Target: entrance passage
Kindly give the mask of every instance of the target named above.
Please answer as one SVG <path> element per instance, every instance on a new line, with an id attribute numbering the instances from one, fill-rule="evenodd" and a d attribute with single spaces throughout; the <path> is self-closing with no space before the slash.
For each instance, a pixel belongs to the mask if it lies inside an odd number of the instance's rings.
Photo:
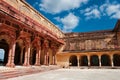
<path id="1" fill-rule="evenodd" d="M 30 62 L 31 65 L 34 65 L 36 60 L 36 49 L 32 49 L 34 50 L 32 51 L 30 59 L 31 59 Z"/>
<path id="2" fill-rule="evenodd" d="M 87 56 L 82 56 L 81 59 L 81 66 L 88 66 L 88 61 Z"/>
<path id="3" fill-rule="evenodd" d="M 5 53 L 4 49 L 0 49 L 0 66 L 3 65 Z"/>
<path id="4" fill-rule="evenodd" d="M 6 65 L 8 61 L 8 57 L 9 47 L 8 42 L 7 44 L 6 40 L 2 39 L 0 41 L 0 64 L 1 66 Z"/>
<path id="5" fill-rule="evenodd" d="M 15 65 L 20 65 L 21 63 L 20 64 L 20 60 L 21 54 L 20 56 L 21 52 L 21 46 L 20 48 L 19 43 L 16 43 L 15 54 L 14 61 Z"/>
<path id="6" fill-rule="evenodd" d="M 99 66 L 99 60 L 97 55 L 93 55 L 92 57 L 91 55 L 90 62 L 91 66 Z"/>
<path id="7" fill-rule="evenodd" d="M 120 66 L 120 55 L 118 54 L 114 54 L 113 57 L 114 66 Z"/>
<path id="8" fill-rule="evenodd" d="M 110 57 L 107 55 L 102 55 L 101 58 L 101 65 L 104 66 L 111 66 L 110 61 Z"/>
<path id="9" fill-rule="evenodd" d="M 77 62 L 78 64 L 77 60 L 77 56 L 74 55 L 69 58 L 69 62 L 70 66 L 77 66 Z"/>

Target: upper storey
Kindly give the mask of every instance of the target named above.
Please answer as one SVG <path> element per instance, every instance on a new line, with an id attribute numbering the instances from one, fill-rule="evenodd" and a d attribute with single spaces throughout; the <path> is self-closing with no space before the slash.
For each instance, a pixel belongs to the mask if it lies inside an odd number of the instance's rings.
<path id="1" fill-rule="evenodd" d="M 114 28 L 114 30 L 98 31 L 94 32 L 78 33 L 67 33 L 65 34 L 65 38 L 63 38 L 66 43 L 65 47 L 63 51 L 66 52 L 80 52 L 95 51 L 101 51 L 116 50 L 120 49 L 120 33 L 119 31 L 117 32 Z M 119 22 L 117 22 L 117 26 L 118 26 L 117 28 L 119 28 L 120 26 L 119 27 L 118 25 Z"/>
<path id="2" fill-rule="evenodd" d="M 39 31 L 43 30 L 39 27 L 38 28 L 37 23 L 40 24 L 42 28 L 43 27 L 45 29 L 44 33 L 48 32 L 52 33 L 52 36 L 53 34 L 56 38 L 60 38 L 64 37 L 64 36 L 63 32 L 59 29 L 51 22 L 42 15 L 37 11 L 33 8 L 27 3 L 23 0 L 1 0 L 2 2 L 6 2 L 7 3 L 13 7 L 18 11 L 21 13 L 22 13 L 26 16 L 32 19 L 33 20 L 26 19 L 28 18 L 21 17 L 20 20 L 24 22 L 25 22 L 25 23 L 30 25 L 30 27 L 32 27 L 38 31 Z M 11 14 L 13 12 L 14 17 L 19 18 L 17 17 L 20 15 L 14 14 L 15 10 L 13 8 L 9 7 L 9 10 L 11 10 Z M 36 23 L 32 23 L 35 21 Z"/>

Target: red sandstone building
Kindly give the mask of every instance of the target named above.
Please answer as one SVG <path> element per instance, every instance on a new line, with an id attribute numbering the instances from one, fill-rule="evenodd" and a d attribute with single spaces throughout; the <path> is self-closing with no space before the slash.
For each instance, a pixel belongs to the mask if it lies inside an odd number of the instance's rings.
<path id="1" fill-rule="evenodd" d="M 23 0 L 0 0 L 0 49 L 4 49 L 5 53 L 3 63 L 3 65 L 11 67 L 15 67 L 17 65 L 25 66 L 34 65 L 38 66 L 43 65 L 54 65 L 56 64 L 63 67 L 76 66 L 80 67 L 83 66 L 96 66 L 100 67 L 105 66 L 115 67 L 115 66 L 119 67 L 120 65 L 120 21 L 118 20 L 114 29 L 112 30 L 102 31 L 83 33 L 67 33 L 65 34 L 59 29 L 51 22 L 41 14 L 34 9 L 28 4 Z"/>

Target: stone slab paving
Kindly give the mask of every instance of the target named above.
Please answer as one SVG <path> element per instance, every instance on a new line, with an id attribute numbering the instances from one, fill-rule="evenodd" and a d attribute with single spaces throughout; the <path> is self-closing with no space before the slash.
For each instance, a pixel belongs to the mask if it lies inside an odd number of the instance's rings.
<path id="1" fill-rule="evenodd" d="M 30 75 L 23 76 L 14 78 L 6 79 L 9 80 L 120 80 L 120 69 L 57 69 L 59 70 L 54 70 L 46 72 L 39 73 Z"/>
<path id="2" fill-rule="evenodd" d="M 59 68 L 59 67 L 55 65 L 43 66 L 45 65 L 41 66 L 30 66 L 26 67 L 22 66 L 16 66 L 15 68 L 11 68 L 3 66 L 0 66 L 0 80 L 2 79 L 3 80 L 3 79 L 6 80 L 6 79 L 15 77 L 28 75 L 38 73 L 47 71 L 54 70 Z"/>

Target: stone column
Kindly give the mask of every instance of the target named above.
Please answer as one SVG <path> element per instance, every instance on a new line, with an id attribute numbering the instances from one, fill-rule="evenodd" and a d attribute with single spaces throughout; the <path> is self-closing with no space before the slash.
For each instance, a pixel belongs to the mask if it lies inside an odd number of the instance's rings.
<path id="1" fill-rule="evenodd" d="M 49 45 L 48 40 L 45 39 L 43 44 L 44 54 L 45 54 L 44 57 L 44 65 L 48 65 L 48 63 L 49 51 L 48 53 Z"/>
<path id="2" fill-rule="evenodd" d="M 56 65 L 56 57 L 57 56 L 53 55 L 53 61 L 52 65 Z"/>
<path id="3" fill-rule="evenodd" d="M 99 54 L 99 67 L 101 67 L 101 56 Z"/>
<path id="4" fill-rule="evenodd" d="M 40 65 L 41 57 L 40 59 L 41 56 L 41 47 L 39 50 L 39 57 L 38 62 L 40 66 L 41 64 Z"/>
<path id="5" fill-rule="evenodd" d="M 44 65 L 50 65 L 48 63 L 48 59 L 49 55 L 48 51 L 46 51 L 44 57 Z"/>
<path id="6" fill-rule="evenodd" d="M 16 48 L 15 40 L 10 46 L 8 59 L 8 64 L 7 62 L 6 66 L 11 67 L 15 67 L 14 61 L 15 51 L 15 46 Z"/>
<path id="7" fill-rule="evenodd" d="M 78 63 L 77 62 L 78 67 L 80 67 L 79 56 L 77 56 L 77 61 Z"/>
<path id="8" fill-rule="evenodd" d="M 111 66 L 114 67 L 113 59 L 113 55 L 110 55 L 111 62 Z"/>
<path id="9" fill-rule="evenodd" d="M 51 47 L 53 48 L 52 55 L 53 56 L 52 59 L 53 57 L 52 61 L 52 65 L 56 65 L 56 55 L 55 57 L 57 50 L 55 47 Z"/>
<path id="10" fill-rule="evenodd" d="M 35 64 L 36 66 L 40 66 L 40 61 L 39 54 L 40 56 L 40 51 L 37 47 L 36 59 Z"/>
<path id="11" fill-rule="evenodd" d="M 88 67 L 90 67 L 90 56 L 87 56 L 88 60 Z"/>
<path id="12" fill-rule="evenodd" d="M 25 51 L 25 55 L 24 64 L 22 65 L 27 66 L 31 65 L 30 64 L 29 61 L 30 63 L 29 59 L 30 57 L 30 45 L 29 43 L 26 47 Z"/>

